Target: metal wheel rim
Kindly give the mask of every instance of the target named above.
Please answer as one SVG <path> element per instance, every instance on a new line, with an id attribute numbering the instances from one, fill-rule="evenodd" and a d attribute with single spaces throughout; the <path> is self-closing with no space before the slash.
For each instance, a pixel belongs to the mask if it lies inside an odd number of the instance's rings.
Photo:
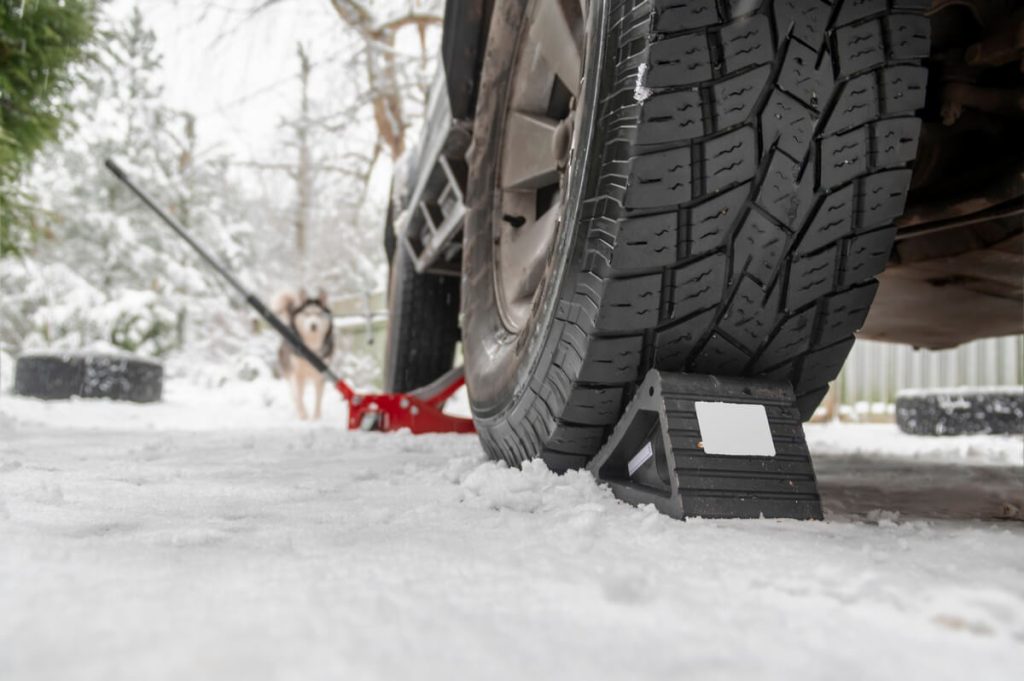
<path id="1" fill-rule="evenodd" d="M 547 261 L 562 223 L 563 206 L 580 114 L 575 104 L 582 88 L 586 22 L 586 0 L 536 0 L 528 6 L 526 20 L 517 41 L 502 132 L 500 164 L 496 173 L 499 207 L 493 226 L 494 252 L 494 283 L 499 312 L 503 323 L 510 332 L 517 333 L 527 325 L 547 268 Z"/>

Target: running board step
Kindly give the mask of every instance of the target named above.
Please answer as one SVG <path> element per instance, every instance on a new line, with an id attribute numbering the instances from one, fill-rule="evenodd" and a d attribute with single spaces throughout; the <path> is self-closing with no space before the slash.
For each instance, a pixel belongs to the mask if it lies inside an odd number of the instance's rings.
<path id="1" fill-rule="evenodd" d="M 649 371 L 606 443 L 587 467 L 598 480 L 609 485 L 617 498 L 632 504 L 652 504 L 660 511 L 674 518 L 769 518 L 822 519 L 821 502 L 793 390 L 789 382 Z"/>

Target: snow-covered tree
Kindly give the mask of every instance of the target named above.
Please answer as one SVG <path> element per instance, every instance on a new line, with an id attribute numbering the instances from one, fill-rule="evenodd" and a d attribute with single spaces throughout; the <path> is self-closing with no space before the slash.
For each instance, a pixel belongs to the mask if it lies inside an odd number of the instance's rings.
<path id="1" fill-rule="evenodd" d="M 28 3 L 6 1 L 0 3 L 0 257 L 16 253 L 29 244 L 35 230 L 25 203 L 29 200 L 16 181 L 41 147 L 55 137 L 68 107 L 64 97 L 71 88 L 70 68 L 77 61 L 87 57 L 87 45 L 93 33 L 96 3 L 91 0 L 40 0 Z"/>
<path id="2" fill-rule="evenodd" d="M 384 207 L 368 203 L 366 197 L 373 161 L 371 154 L 374 141 L 372 121 L 355 117 L 342 121 L 336 116 L 337 100 L 314 96 L 315 91 L 335 91 L 326 85 L 332 74 L 329 69 L 317 65 L 303 46 L 299 46 L 297 68 L 299 87 L 293 113 L 281 121 L 280 150 L 269 160 L 245 164 L 268 180 L 261 207 L 263 229 L 258 247 L 276 255 L 267 274 L 281 286 L 304 284 L 312 288 L 323 287 L 333 295 L 356 294 L 376 290 L 382 286 L 386 267 L 380 239 Z"/>
<path id="3" fill-rule="evenodd" d="M 105 27 L 106 38 L 94 63 L 82 68 L 72 97 L 74 129 L 41 155 L 26 183 L 38 200 L 35 211 L 45 237 L 23 258 L 0 260 L 0 281 L 6 294 L 0 304 L 5 344 L 79 347 L 98 342 L 145 354 L 160 355 L 181 346 L 190 333 L 198 343 L 237 336 L 245 316 L 225 313 L 224 287 L 189 250 L 102 166 L 105 158 L 114 157 L 189 229 L 223 259 L 245 270 L 252 234 L 235 207 L 237 194 L 228 180 L 227 160 L 204 153 L 198 142 L 195 117 L 168 108 L 161 100 L 160 61 L 153 36 L 137 8 L 125 24 Z"/>

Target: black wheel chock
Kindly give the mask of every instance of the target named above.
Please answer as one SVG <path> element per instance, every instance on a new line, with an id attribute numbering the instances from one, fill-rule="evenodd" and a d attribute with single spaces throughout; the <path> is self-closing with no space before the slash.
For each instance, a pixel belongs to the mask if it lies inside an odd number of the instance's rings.
<path id="1" fill-rule="evenodd" d="M 653 504 L 658 510 L 673 517 L 822 519 L 822 511 L 817 485 L 792 387 L 788 382 L 694 374 L 666 373 L 650 370 L 605 444 L 587 467 L 600 482 L 607 483 L 617 497 L 631 504 Z"/>

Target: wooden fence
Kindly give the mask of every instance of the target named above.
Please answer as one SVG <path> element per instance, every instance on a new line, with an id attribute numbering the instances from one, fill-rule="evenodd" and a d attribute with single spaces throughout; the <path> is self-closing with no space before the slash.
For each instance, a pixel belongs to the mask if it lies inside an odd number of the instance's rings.
<path id="1" fill-rule="evenodd" d="M 330 303 L 334 318 L 335 331 L 339 347 L 342 352 L 354 353 L 371 357 L 382 368 L 386 343 L 387 321 L 387 295 L 385 290 L 361 295 L 350 295 L 333 299 Z"/>

